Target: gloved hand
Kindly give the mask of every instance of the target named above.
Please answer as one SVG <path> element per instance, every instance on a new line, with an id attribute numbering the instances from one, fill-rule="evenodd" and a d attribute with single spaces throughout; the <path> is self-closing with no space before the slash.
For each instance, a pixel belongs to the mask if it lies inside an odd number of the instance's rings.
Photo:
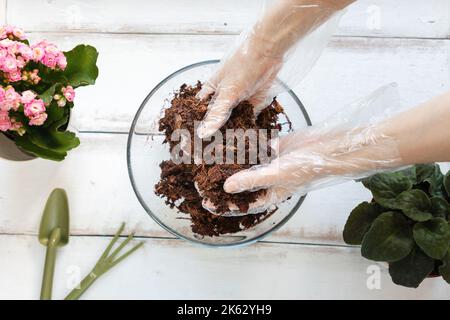
<path id="1" fill-rule="evenodd" d="M 310 70 L 322 52 L 335 28 L 341 15 L 338 11 L 355 0 L 277 0 L 274 5 L 267 10 L 253 27 L 242 34 L 236 46 L 222 61 L 214 75 L 204 85 L 197 97 L 203 99 L 214 93 L 205 118 L 200 125 L 197 132 L 200 138 L 208 138 L 226 122 L 230 115 L 232 110 L 240 101 L 247 100 L 252 103 L 257 113 L 267 106 L 276 94 L 296 85 Z"/>
<path id="2" fill-rule="evenodd" d="M 399 150 L 399 145 L 395 136 L 391 134 L 389 122 L 393 113 L 400 111 L 395 106 L 395 101 L 398 100 L 396 85 L 391 84 L 376 91 L 367 97 L 352 104 L 323 122 L 273 140 L 272 147 L 277 156 L 270 163 L 255 166 L 237 173 L 227 179 L 224 185 L 224 191 L 231 193 L 236 193 L 261 189 L 267 189 L 266 195 L 250 205 L 249 211 L 244 214 L 252 214 L 262 212 L 287 199 L 295 193 L 302 195 L 316 189 L 350 180 L 356 179 L 368 176 L 378 172 L 400 167 L 405 165 Z M 230 211 L 227 216 L 242 215 L 237 207 L 230 204 Z M 214 213 L 214 207 L 206 198 L 202 205 L 208 210 Z"/>
<path id="3" fill-rule="evenodd" d="M 402 111 L 398 104 L 399 99 L 396 84 L 390 84 L 376 91 L 364 99 L 357 101 L 323 122 L 295 133 L 290 134 L 273 141 L 273 146 L 278 156 L 268 164 L 256 166 L 239 172 L 227 179 L 224 185 L 225 192 L 237 193 L 247 190 L 267 189 L 266 195 L 250 205 L 248 214 L 261 212 L 285 200 L 295 193 L 302 195 L 317 189 L 351 180 L 360 179 L 379 172 L 396 170 L 410 165 L 437 162 L 450 162 L 450 91 L 410 110 Z M 214 213 L 214 207 L 206 199 L 203 206 Z M 242 215 L 236 207 L 227 216 Z"/>

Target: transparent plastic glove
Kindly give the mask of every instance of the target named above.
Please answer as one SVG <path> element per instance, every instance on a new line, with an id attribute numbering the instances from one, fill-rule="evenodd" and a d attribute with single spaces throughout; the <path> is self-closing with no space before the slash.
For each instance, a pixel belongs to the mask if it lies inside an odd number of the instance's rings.
<path id="1" fill-rule="evenodd" d="M 318 0 L 278 0 L 264 12 L 261 18 L 252 28 L 242 33 L 235 47 L 225 56 L 214 75 L 203 86 L 197 97 L 203 100 L 213 94 L 208 111 L 197 132 L 200 138 L 207 138 L 220 128 L 228 119 L 232 110 L 239 102 L 247 100 L 254 105 L 256 114 L 266 107 L 276 94 L 296 85 L 305 77 L 317 60 L 335 29 L 341 15 L 341 9 L 352 0 L 336 0 L 332 1 Z"/>
<path id="2" fill-rule="evenodd" d="M 391 84 L 376 91 L 364 99 L 357 101 L 323 122 L 272 141 L 272 146 L 277 156 L 269 164 L 255 166 L 249 169 L 239 172 L 227 179 L 224 185 L 224 190 L 231 193 L 267 189 L 266 195 L 250 205 L 250 209 L 246 214 L 252 214 L 262 212 L 287 199 L 295 193 L 303 195 L 313 190 L 351 180 L 362 178 L 381 171 L 391 170 L 404 165 L 396 138 L 388 134 L 388 127 L 389 119 L 401 110 L 397 107 L 398 97 L 396 84 Z M 226 216 L 242 215 L 237 208 L 230 205 L 230 211 Z M 214 213 L 214 206 L 206 199 L 203 203 L 204 207 Z"/>

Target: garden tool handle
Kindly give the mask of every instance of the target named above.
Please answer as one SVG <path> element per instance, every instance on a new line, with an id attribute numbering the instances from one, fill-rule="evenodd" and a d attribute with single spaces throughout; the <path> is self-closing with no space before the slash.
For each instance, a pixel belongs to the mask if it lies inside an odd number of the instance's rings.
<path id="1" fill-rule="evenodd" d="M 46 256 L 44 269 L 42 282 L 40 300 L 51 300 L 52 294 L 53 278 L 55 265 L 56 255 L 56 250 L 60 240 L 61 235 L 61 231 L 58 227 L 52 231 L 52 232 L 48 241 L 47 246 Z"/>

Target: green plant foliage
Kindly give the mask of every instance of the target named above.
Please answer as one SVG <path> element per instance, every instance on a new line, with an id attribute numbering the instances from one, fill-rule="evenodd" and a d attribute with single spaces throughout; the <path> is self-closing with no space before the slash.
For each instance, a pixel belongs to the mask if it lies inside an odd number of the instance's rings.
<path id="1" fill-rule="evenodd" d="M 446 282 L 450 284 L 450 247 L 446 255 L 443 259 L 442 261 L 442 265 L 439 268 L 439 272 L 440 274 Z"/>
<path id="2" fill-rule="evenodd" d="M 428 164 L 424 165 L 418 165 L 416 168 L 418 182 L 424 182 L 428 183 L 429 187 L 429 192 L 431 196 L 444 196 L 445 192 L 443 185 L 444 176 L 441 171 L 439 165 L 435 164 Z"/>
<path id="3" fill-rule="evenodd" d="M 433 218 L 431 220 L 415 224 L 413 230 L 414 239 L 417 244 L 426 254 L 432 258 L 437 259 L 442 259 L 446 254 L 448 250 L 450 239 L 450 227 L 446 220 L 442 218 Z"/>
<path id="4" fill-rule="evenodd" d="M 410 178 L 401 172 L 395 172 L 393 173 L 383 173 L 377 174 L 370 178 L 370 180 L 367 180 L 365 184 L 370 190 L 376 202 L 383 206 L 387 208 L 393 209 L 397 209 L 397 203 L 396 199 L 399 194 L 403 192 L 411 189 L 413 185 Z"/>
<path id="5" fill-rule="evenodd" d="M 422 191 L 417 189 L 412 190 L 404 191 L 395 198 L 395 203 L 392 204 L 392 206 L 402 210 L 405 215 L 412 219 L 416 221 L 426 221 L 432 218 L 431 209 L 431 202 L 426 193 Z"/>
<path id="6" fill-rule="evenodd" d="M 446 199 L 442 197 L 433 197 L 429 200 L 431 200 L 431 211 L 434 217 L 440 217 L 446 219 L 450 213 L 450 205 Z"/>
<path id="7" fill-rule="evenodd" d="M 401 213 L 391 211 L 383 213 L 375 219 L 371 226 L 363 238 L 361 250 L 362 256 L 368 259 L 376 261 L 386 261 L 390 262 L 399 260 L 407 256 L 413 248 L 414 244 L 412 230 L 406 219 Z"/>
<path id="8" fill-rule="evenodd" d="M 74 133 L 67 130 L 71 109 L 74 103 L 70 101 L 65 101 L 65 105 L 59 107 L 55 98 L 55 94 L 61 95 L 61 88 L 69 86 L 76 88 L 81 86 L 94 85 L 98 75 L 98 69 L 97 64 L 98 52 L 94 47 L 87 45 L 79 45 L 64 54 L 67 60 L 67 66 L 65 70 L 55 69 L 53 70 L 41 64 L 30 62 L 28 67 L 31 69 L 38 69 L 42 80 L 37 84 L 27 88 L 25 84 L 19 84 L 18 89 L 23 90 L 31 89 L 38 94 L 39 98 L 43 100 L 46 106 L 47 119 L 43 125 L 39 126 L 33 126 L 29 125 L 29 120 L 23 114 L 23 108 L 17 112 L 10 114 L 22 123 L 25 130 L 24 134 L 20 135 L 16 132 L 10 134 L 17 146 L 25 152 L 46 159 L 57 161 L 61 161 L 65 159 L 68 151 L 79 146 L 80 142 Z"/>
<path id="9" fill-rule="evenodd" d="M 444 176 L 438 164 L 421 164 L 401 171 L 377 174 L 362 180 L 363 185 L 370 190 L 373 196 L 372 202 L 364 202 L 358 205 L 351 213 L 348 219 L 343 232 L 344 241 L 348 244 L 354 245 L 361 244 L 361 255 L 371 260 L 388 262 L 390 266 L 390 274 L 395 284 L 416 288 L 433 270 L 441 275 L 449 283 L 450 278 L 450 171 Z"/>
<path id="10" fill-rule="evenodd" d="M 389 273 L 391 276 L 393 282 L 399 285 L 408 287 L 417 288 L 420 284 L 432 271 L 435 265 L 434 260 L 422 252 L 418 247 L 414 247 L 410 254 L 404 258 L 396 262 L 390 263 L 389 268 Z"/>
<path id="11" fill-rule="evenodd" d="M 96 64 L 98 56 L 98 52 L 94 47 L 87 45 L 79 45 L 70 51 L 64 53 L 67 59 L 68 64 L 66 69 L 62 72 L 62 76 L 67 79 L 67 83 L 71 85 L 75 88 L 82 86 L 93 85 L 98 76 L 99 71 Z"/>
<path id="12" fill-rule="evenodd" d="M 447 193 L 448 194 L 446 195 L 450 197 L 450 171 L 445 175 L 444 182 L 444 186 Z"/>
<path id="13" fill-rule="evenodd" d="M 362 241 L 365 234 L 372 224 L 372 223 L 385 209 L 378 204 L 374 203 L 363 202 L 356 207 L 351 213 L 345 225 L 343 234 L 344 240 L 347 244 L 356 245 L 360 245 Z"/>

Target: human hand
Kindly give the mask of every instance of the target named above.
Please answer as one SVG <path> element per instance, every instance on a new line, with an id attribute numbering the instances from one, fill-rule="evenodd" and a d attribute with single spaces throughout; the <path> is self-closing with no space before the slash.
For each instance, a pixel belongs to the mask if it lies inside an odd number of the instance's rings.
<path id="1" fill-rule="evenodd" d="M 229 204 L 230 211 L 227 216 L 258 213 L 264 211 L 296 194 L 303 195 L 311 191 L 327 186 L 368 176 L 378 172 L 395 169 L 407 164 L 400 153 L 398 136 L 390 129 L 399 125 L 391 123 L 392 115 L 399 110 L 394 110 L 397 90 L 392 84 L 378 90 L 366 98 L 356 102 L 331 117 L 325 121 L 314 126 L 305 128 L 272 141 L 272 148 L 277 156 L 269 163 L 252 167 L 237 173 L 226 180 L 224 187 L 225 192 L 236 193 L 266 189 L 265 195 L 250 205 L 249 211 L 245 213 L 240 213 L 237 207 Z M 208 210 L 214 213 L 214 207 L 206 198 L 202 205 Z"/>
<path id="2" fill-rule="evenodd" d="M 214 94 L 209 105 L 207 114 L 198 128 L 197 133 L 200 138 L 208 138 L 222 126 L 228 119 L 233 108 L 241 101 L 248 100 L 254 107 L 255 115 L 268 105 L 276 94 L 294 86 L 303 79 L 312 67 L 326 45 L 338 22 L 340 14 L 334 14 L 354 0 L 335 0 L 331 1 L 321 0 L 278 0 L 251 29 L 244 32 L 239 39 L 238 43 L 222 61 L 217 71 L 203 86 L 197 97 L 204 99 Z"/>

